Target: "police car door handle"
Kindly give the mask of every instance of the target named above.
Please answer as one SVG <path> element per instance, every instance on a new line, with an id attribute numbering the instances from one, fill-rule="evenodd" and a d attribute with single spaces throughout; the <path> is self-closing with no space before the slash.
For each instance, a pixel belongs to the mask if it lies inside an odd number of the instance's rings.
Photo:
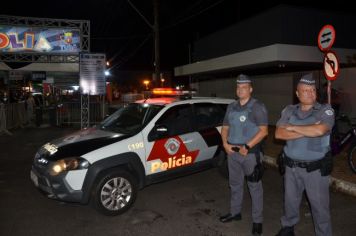
<path id="1" fill-rule="evenodd" d="M 185 144 L 190 143 L 194 140 L 184 140 L 183 143 Z"/>
<path id="2" fill-rule="evenodd" d="M 158 127 L 157 130 L 159 132 L 167 132 L 167 128 L 163 127 Z"/>

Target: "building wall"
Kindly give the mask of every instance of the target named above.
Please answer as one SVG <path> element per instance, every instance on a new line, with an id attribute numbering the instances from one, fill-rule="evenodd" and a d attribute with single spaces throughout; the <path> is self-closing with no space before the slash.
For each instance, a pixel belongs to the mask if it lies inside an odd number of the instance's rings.
<path id="1" fill-rule="evenodd" d="M 251 77 L 253 81 L 253 96 L 262 101 L 266 106 L 268 110 L 269 114 L 269 124 L 274 125 L 278 119 L 280 115 L 281 110 L 287 105 L 293 103 L 293 78 L 294 74 L 290 73 L 283 74 L 265 75 L 255 76 Z M 201 81 L 194 83 L 193 87 L 198 90 L 198 96 L 212 96 L 228 98 L 236 98 L 236 78 L 225 78 L 221 79 Z"/>
<path id="2" fill-rule="evenodd" d="M 344 68 L 346 69 L 341 69 L 340 72 L 338 79 L 332 82 L 332 88 L 336 89 L 340 94 L 341 100 L 340 113 L 342 113 L 346 114 L 350 117 L 352 118 L 356 118 L 356 68 Z"/>
<path id="3" fill-rule="evenodd" d="M 262 101 L 267 107 L 269 114 L 269 124 L 274 125 L 279 118 L 282 110 L 286 105 L 295 103 L 297 100 L 295 96 L 296 85 L 302 75 L 306 73 L 311 73 L 310 72 L 301 72 L 265 75 L 251 76 L 253 83 L 253 96 Z M 338 79 L 332 82 L 332 87 L 338 91 L 340 95 L 340 113 L 348 115 L 351 118 L 356 118 L 356 68 L 346 68 L 341 70 Z M 196 82 L 192 86 L 197 89 L 197 96 L 212 96 L 228 98 L 236 98 L 235 90 L 236 88 L 236 78 L 222 78 Z M 327 82 L 324 77 L 322 71 L 312 71 L 313 74 L 316 79 L 317 89 L 322 88 L 323 83 Z"/>
<path id="4" fill-rule="evenodd" d="M 236 84 L 235 82 L 236 78 L 220 78 L 222 79 L 210 80 L 196 82 L 192 84 L 192 88 L 195 88 L 197 91 L 197 96 L 210 97 L 234 98 L 235 98 L 235 92 Z"/>
<path id="5" fill-rule="evenodd" d="M 327 24 L 332 24 L 336 31 L 337 39 L 332 48 L 355 48 L 356 34 L 353 30 L 356 17 L 352 15 L 342 14 L 335 12 L 283 5 L 280 5 L 230 26 L 217 32 L 200 39 L 194 43 L 193 52 L 193 61 L 196 62 L 257 48 L 279 43 L 280 44 L 285 44 L 311 46 L 316 46 L 318 34 L 322 27 Z"/>
<path id="6" fill-rule="evenodd" d="M 275 125 L 280 116 L 281 112 L 286 105 L 293 103 L 293 98 L 294 94 L 293 83 L 294 74 L 290 73 L 283 73 L 285 74 L 262 75 L 253 77 L 254 98 L 255 97 L 261 101 L 266 105 L 269 115 L 269 124 Z"/>

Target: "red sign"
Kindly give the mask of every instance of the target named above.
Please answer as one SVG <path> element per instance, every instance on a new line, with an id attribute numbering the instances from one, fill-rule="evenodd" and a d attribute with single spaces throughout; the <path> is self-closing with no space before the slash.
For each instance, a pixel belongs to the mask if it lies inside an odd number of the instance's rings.
<path id="1" fill-rule="evenodd" d="M 335 40 L 336 34 L 334 27 L 331 25 L 325 25 L 320 31 L 318 35 L 318 46 L 321 51 L 325 52 L 329 50 L 332 46 Z"/>
<path id="2" fill-rule="evenodd" d="M 324 54 L 324 58 L 323 62 L 324 66 L 324 74 L 327 80 L 333 81 L 331 80 L 336 80 L 338 75 L 340 71 L 339 61 L 337 56 L 335 52 L 331 51 L 329 51 Z"/>

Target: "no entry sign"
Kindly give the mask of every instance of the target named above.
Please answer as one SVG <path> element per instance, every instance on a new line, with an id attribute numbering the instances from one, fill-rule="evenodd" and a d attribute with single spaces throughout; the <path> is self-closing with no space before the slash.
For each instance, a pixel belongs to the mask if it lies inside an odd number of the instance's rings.
<path id="1" fill-rule="evenodd" d="M 329 51 L 324 54 L 324 59 L 323 63 L 324 67 L 324 74 L 327 80 L 333 81 L 331 80 L 336 80 L 340 70 L 339 63 L 339 61 L 335 52 L 331 51 Z"/>

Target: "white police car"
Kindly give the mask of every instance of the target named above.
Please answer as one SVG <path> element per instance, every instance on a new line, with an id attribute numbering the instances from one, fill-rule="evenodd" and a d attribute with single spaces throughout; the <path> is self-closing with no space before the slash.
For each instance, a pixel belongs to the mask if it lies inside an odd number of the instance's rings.
<path id="1" fill-rule="evenodd" d="M 226 158 L 223 149 L 220 134 L 221 127 L 226 108 L 234 100 L 215 98 L 201 98 L 182 100 L 175 98 L 153 98 L 132 103 L 118 110 L 96 127 L 80 131 L 66 137 L 49 142 L 40 148 L 35 156 L 31 172 L 31 178 L 34 184 L 52 198 L 64 201 L 86 204 L 91 202 L 97 210 L 107 215 L 115 215 L 125 212 L 134 202 L 137 194 L 137 190 L 149 184 L 201 170 L 205 168 L 220 165 Z"/>

